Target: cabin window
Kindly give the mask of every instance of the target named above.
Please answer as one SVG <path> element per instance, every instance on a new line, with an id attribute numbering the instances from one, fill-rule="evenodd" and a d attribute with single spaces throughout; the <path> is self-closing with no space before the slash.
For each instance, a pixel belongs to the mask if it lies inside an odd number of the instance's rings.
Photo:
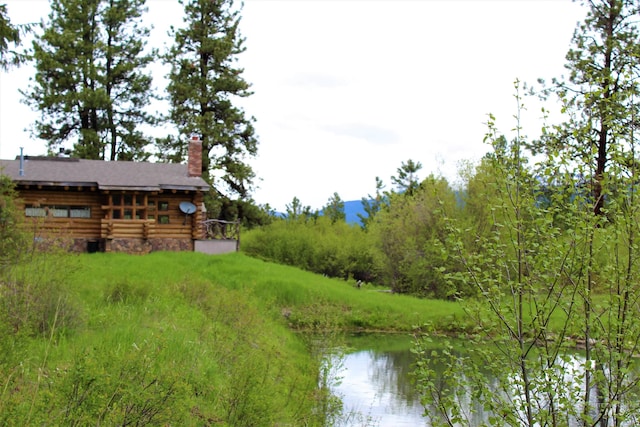
<path id="1" fill-rule="evenodd" d="M 28 217 L 45 217 L 46 215 L 46 209 L 43 207 L 34 207 L 31 205 L 27 205 L 25 208 L 25 215 Z"/>
<path id="2" fill-rule="evenodd" d="M 168 224 L 170 223 L 169 219 L 169 215 L 160 215 L 159 214 L 158 219 L 159 224 Z"/>
<path id="3" fill-rule="evenodd" d="M 114 194 L 110 196 L 109 202 L 110 200 L 109 208 L 111 212 L 110 218 L 116 219 L 133 220 L 131 219 L 142 220 L 147 219 L 147 207 L 152 206 L 152 202 L 147 205 L 147 196 L 143 194 Z"/>
<path id="4" fill-rule="evenodd" d="M 91 218 L 91 208 L 88 206 L 67 206 L 61 205 L 43 206 L 35 207 L 31 205 L 27 205 L 25 208 L 25 216 L 30 217 L 43 217 L 50 216 L 56 218 Z"/>
<path id="5" fill-rule="evenodd" d="M 49 212 L 52 217 L 59 218 L 64 218 L 69 217 L 69 207 L 67 206 L 52 206 L 50 207 L 49 208 Z"/>
<path id="6" fill-rule="evenodd" d="M 91 211 L 90 207 L 82 206 L 72 206 L 69 211 L 69 217 L 74 218 L 91 218 Z"/>
<path id="7" fill-rule="evenodd" d="M 167 201 L 159 201 L 158 204 L 158 210 L 163 211 L 168 211 L 169 209 L 169 202 Z"/>

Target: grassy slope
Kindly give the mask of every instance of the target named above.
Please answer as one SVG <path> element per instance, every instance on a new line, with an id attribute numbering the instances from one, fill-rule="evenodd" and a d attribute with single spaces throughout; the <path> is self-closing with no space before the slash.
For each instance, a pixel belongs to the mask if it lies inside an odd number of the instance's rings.
<path id="1" fill-rule="evenodd" d="M 424 300 L 353 287 L 342 281 L 329 279 L 293 268 L 260 261 L 238 253 L 218 256 L 168 252 L 139 256 L 116 254 L 88 254 L 57 261 L 57 269 L 65 271 L 61 292 L 48 298 L 59 301 L 54 326 L 39 336 L 1 343 L 9 350 L 1 361 L 0 423 L 12 425 L 41 424 L 46 420 L 54 424 L 94 424 L 97 418 L 107 425 L 128 422 L 191 425 L 271 425 L 279 423 L 322 425 L 322 421 L 313 408 L 322 397 L 316 392 L 318 363 L 312 356 L 306 334 L 295 334 L 291 329 L 303 329 L 318 333 L 340 330 L 410 331 L 413 326 L 431 322 L 442 330 L 456 324 L 456 317 L 462 317 L 458 304 Z"/>
<path id="2" fill-rule="evenodd" d="M 290 326 L 297 329 L 317 328 L 322 327 L 387 331 L 411 331 L 414 326 L 432 322 L 441 330 L 460 327 L 456 322 L 463 317 L 459 304 L 444 301 L 419 299 L 407 296 L 391 294 L 370 288 L 357 289 L 343 281 L 327 278 L 291 267 L 261 261 L 239 253 L 211 256 L 195 253 L 175 253 L 163 252 L 140 257 L 117 254 L 94 254 L 81 256 L 82 267 L 74 273 L 73 280 L 77 283 L 93 283 L 90 287 L 81 288 L 93 295 L 95 289 L 111 289 L 117 285 L 128 288 L 135 294 L 135 289 L 162 288 L 212 286 L 216 288 L 239 292 L 247 296 L 256 297 L 265 312 L 269 312 L 275 317 L 283 316 Z"/>

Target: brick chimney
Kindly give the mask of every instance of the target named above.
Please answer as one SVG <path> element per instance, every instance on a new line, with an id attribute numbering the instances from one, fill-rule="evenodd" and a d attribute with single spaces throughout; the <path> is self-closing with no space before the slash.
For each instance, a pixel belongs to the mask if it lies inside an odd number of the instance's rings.
<path id="1" fill-rule="evenodd" d="M 187 163 L 188 167 L 188 176 L 192 177 L 201 176 L 202 174 L 202 141 L 198 135 L 192 135 L 189 140 L 188 151 L 188 159 Z"/>

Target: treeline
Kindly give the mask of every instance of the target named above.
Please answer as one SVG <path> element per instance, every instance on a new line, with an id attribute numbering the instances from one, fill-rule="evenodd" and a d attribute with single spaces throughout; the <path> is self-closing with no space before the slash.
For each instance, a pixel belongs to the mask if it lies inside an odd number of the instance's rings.
<path id="1" fill-rule="evenodd" d="M 444 299 L 451 299 L 475 295 L 476 291 L 462 280 L 453 280 L 452 272 L 462 272 L 465 268 L 452 250 L 449 239 L 451 223 L 455 221 L 465 224 L 469 236 L 480 236 L 490 231 L 491 213 L 487 208 L 489 200 L 497 196 L 488 187 L 492 179 L 493 157 L 489 155 L 477 166 L 469 165 L 461 172 L 465 188 L 454 189 L 445 178 L 431 174 L 422 180 L 419 176 L 422 164 L 409 160 L 397 169 L 398 175 L 390 178 L 395 187 L 387 192 L 382 179 L 376 178 L 376 193 L 362 199 L 366 214 L 360 214 L 361 224 L 347 224 L 345 220 L 344 204 L 337 193 L 331 197 L 321 211 L 314 211 L 295 197 L 282 217 L 274 216 L 270 224 L 243 232 L 241 249 L 248 254 L 272 261 L 299 267 L 323 275 L 351 280 L 357 284 L 367 283 L 390 288 L 393 292 Z M 470 238 L 466 241 L 467 251 L 475 251 L 477 239 Z"/>

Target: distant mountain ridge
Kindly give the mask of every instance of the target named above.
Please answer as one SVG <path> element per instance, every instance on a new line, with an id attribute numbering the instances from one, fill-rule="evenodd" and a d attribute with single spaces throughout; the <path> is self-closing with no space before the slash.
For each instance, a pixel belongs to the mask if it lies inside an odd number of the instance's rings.
<path id="1" fill-rule="evenodd" d="M 362 225 L 362 222 L 358 215 L 359 214 L 365 216 L 367 215 L 363 204 L 361 200 L 354 200 L 352 201 L 344 201 L 344 207 L 345 219 L 348 224 Z M 288 214 L 281 212 L 275 212 L 274 216 L 282 218 L 286 218 Z M 323 211 L 319 210 L 320 215 L 322 215 Z"/>
<path id="2" fill-rule="evenodd" d="M 344 210 L 346 218 L 346 222 L 349 224 L 353 224 L 362 225 L 362 222 L 358 215 L 359 214 L 365 217 L 367 216 L 364 206 L 361 200 L 356 200 L 352 201 L 344 201 Z"/>
<path id="3" fill-rule="evenodd" d="M 344 211 L 347 224 L 352 224 L 361 226 L 362 222 L 358 214 L 367 217 L 368 216 L 363 205 L 362 200 L 343 201 L 344 205 Z M 464 199 L 465 193 L 464 191 L 456 190 L 454 192 L 456 200 L 458 207 L 463 207 L 465 203 Z M 286 217 L 286 213 L 276 213 L 276 216 L 282 217 Z M 323 211 L 319 210 L 320 215 L 322 215 Z"/>

